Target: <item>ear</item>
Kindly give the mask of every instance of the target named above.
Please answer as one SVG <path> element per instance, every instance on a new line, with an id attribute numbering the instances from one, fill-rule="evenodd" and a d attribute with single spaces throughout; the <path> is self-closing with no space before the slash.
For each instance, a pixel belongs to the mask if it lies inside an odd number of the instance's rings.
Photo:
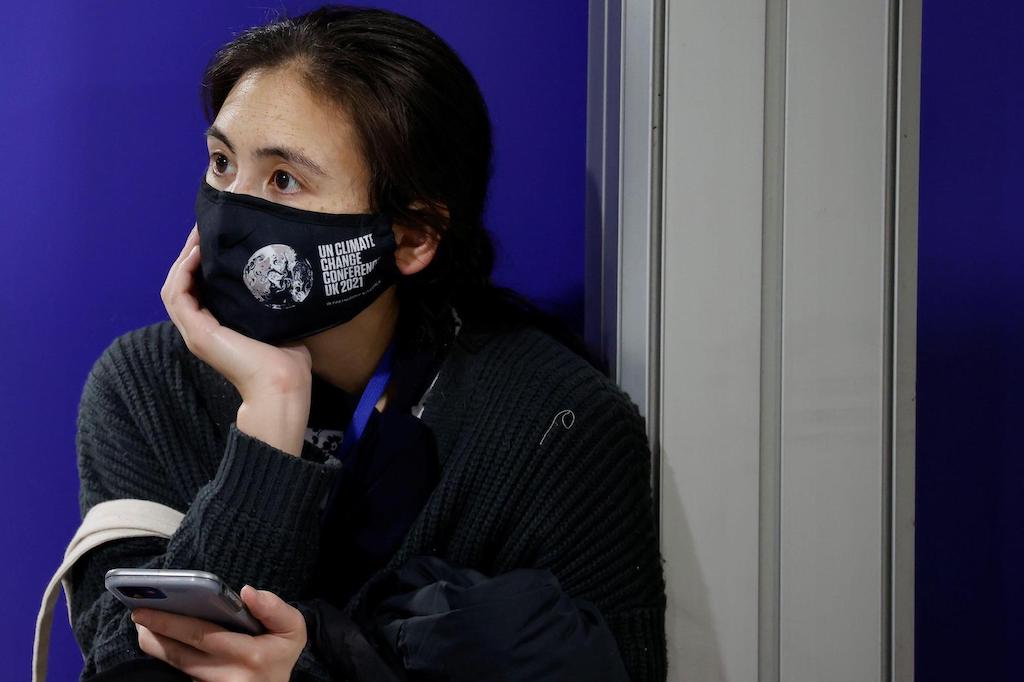
<path id="1" fill-rule="evenodd" d="M 395 258 L 398 269 L 404 275 L 413 275 L 425 269 L 432 261 L 437 249 L 440 237 L 433 229 L 425 226 L 411 227 L 396 223 L 392 227 L 395 237 L 397 246 L 395 254 Z M 410 206 L 415 209 L 422 207 L 421 202 L 416 202 Z M 442 208 L 443 215 L 447 218 L 447 210 Z"/>

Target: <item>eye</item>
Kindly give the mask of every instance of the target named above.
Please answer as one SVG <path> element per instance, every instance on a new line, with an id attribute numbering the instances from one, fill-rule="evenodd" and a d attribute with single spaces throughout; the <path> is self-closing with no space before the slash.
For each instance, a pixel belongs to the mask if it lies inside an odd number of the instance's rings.
<path id="1" fill-rule="evenodd" d="M 220 176 L 228 172 L 230 172 L 229 169 L 234 170 L 232 165 L 227 157 L 220 153 L 216 152 L 210 155 L 211 166 L 215 175 Z"/>
<path id="2" fill-rule="evenodd" d="M 301 187 L 300 183 L 287 171 L 279 170 L 274 172 L 273 181 L 277 190 L 283 193 L 288 194 L 296 193 Z"/>

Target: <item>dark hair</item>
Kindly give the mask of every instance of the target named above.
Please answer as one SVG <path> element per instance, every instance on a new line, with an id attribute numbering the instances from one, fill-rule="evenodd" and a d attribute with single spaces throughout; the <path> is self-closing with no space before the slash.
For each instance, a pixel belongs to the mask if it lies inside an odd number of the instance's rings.
<path id="1" fill-rule="evenodd" d="M 402 333 L 424 343 L 437 342 L 451 323 L 450 306 L 455 308 L 468 327 L 499 328 L 532 322 L 599 365 L 577 334 L 518 295 L 491 282 L 495 248 L 482 222 L 492 162 L 491 127 L 486 105 L 475 79 L 455 52 L 431 30 L 415 20 L 386 10 L 343 6 L 326 6 L 293 18 L 284 17 L 242 32 L 219 50 L 206 67 L 201 92 L 206 118 L 212 123 L 233 86 L 251 69 L 297 66 L 311 92 L 331 105 L 339 105 L 352 118 L 370 173 L 370 211 L 387 213 L 397 222 L 414 228 L 434 230 L 441 238 L 433 261 L 419 273 L 401 279 L 398 288 Z"/>

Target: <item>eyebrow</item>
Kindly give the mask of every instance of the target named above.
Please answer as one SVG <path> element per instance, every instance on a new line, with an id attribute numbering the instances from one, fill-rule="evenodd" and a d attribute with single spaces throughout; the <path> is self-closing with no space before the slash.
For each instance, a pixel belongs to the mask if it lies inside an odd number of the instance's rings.
<path id="1" fill-rule="evenodd" d="M 322 167 L 300 151 L 279 146 L 257 148 L 253 154 L 254 158 L 278 157 L 292 163 L 303 166 L 323 177 L 328 175 Z M 213 124 L 205 132 L 205 137 L 213 137 L 223 142 L 231 152 L 236 153 L 233 145 L 224 133 Z"/>

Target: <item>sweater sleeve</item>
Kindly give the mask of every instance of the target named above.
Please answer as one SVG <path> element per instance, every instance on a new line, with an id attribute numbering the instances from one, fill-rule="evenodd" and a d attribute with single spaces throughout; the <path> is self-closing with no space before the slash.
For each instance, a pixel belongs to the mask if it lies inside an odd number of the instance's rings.
<path id="1" fill-rule="evenodd" d="M 650 474 L 650 452 L 643 421 L 627 395 L 611 383 L 585 396 L 580 396 L 573 409 L 552 422 L 536 452 L 540 465 L 548 471 L 531 479 L 545 482 L 536 497 L 542 507 L 531 512 L 545 520 L 540 565 L 549 567 L 569 594 L 596 604 L 612 632 L 632 682 L 660 682 L 666 679 L 668 669 L 664 623 L 666 599 L 662 564 L 655 523 Z"/>
<path id="2" fill-rule="evenodd" d="M 114 567 L 182 568 L 214 572 L 236 591 L 245 583 L 274 592 L 287 601 L 303 596 L 312 574 L 319 546 L 319 506 L 338 472 L 335 467 L 294 457 L 230 425 L 220 462 L 211 480 L 202 485 L 192 500 L 182 499 L 181 487 L 173 484 L 153 444 L 162 435 L 142 428 L 140 414 L 149 411 L 147 422 L 171 430 L 180 428 L 181 415 L 167 414 L 152 418 L 156 405 L 138 379 L 138 369 L 126 360 L 117 340 L 96 361 L 86 381 L 79 405 L 76 444 L 80 483 L 79 500 L 82 515 L 100 501 L 122 498 L 148 499 L 179 509 L 185 516 L 170 539 L 141 538 L 113 541 L 93 550 L 77 562 L 72 573 L 71 613 L 74 633 L 85 659 L 82 679 L 147 655 L 138 647 L 137 634 L 128 609 L 104 588 L 104 572 Z M 295 668 L 309 679 L 330 679 L 306 650 Z M 198 453 L 186 451 L 174 456 L 189 457 Z M 204 442 L 200 437 L 186 442 Z"/>

